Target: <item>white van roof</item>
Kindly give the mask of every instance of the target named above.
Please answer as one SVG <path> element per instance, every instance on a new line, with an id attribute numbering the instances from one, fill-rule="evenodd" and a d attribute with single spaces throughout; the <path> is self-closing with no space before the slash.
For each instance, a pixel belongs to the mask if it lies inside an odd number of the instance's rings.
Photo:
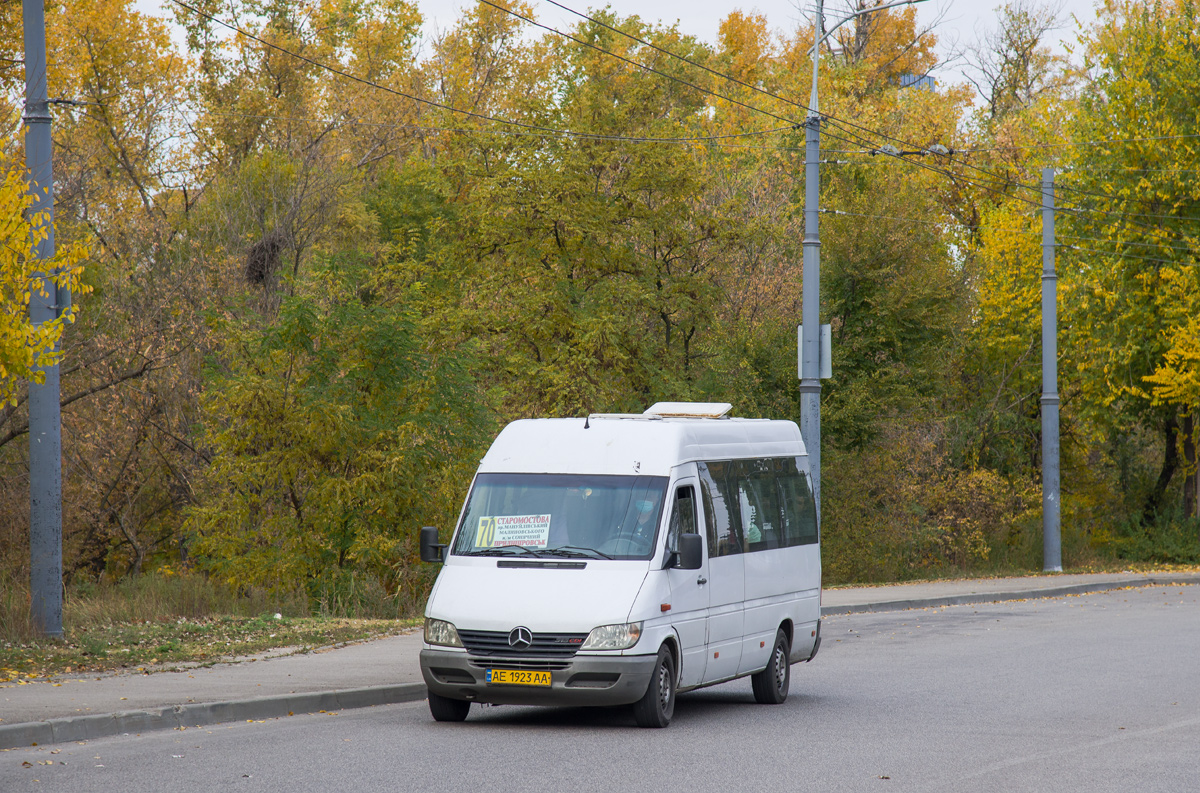
<path id="1" fill-rule="evenodd" d="M 668 475 L 673 467 L 688 461 L 741 459 L 759 457 L 805 456 L 805 448 L 797 425 L 792 421 L 730 418 L 670 418 L 648 412 L 644 414 L 597 414 L 584 418 L 554 419 L 529 419 L 512 422 L 500 433 L 481 462 L 479 472 L 618 474 Z"/>

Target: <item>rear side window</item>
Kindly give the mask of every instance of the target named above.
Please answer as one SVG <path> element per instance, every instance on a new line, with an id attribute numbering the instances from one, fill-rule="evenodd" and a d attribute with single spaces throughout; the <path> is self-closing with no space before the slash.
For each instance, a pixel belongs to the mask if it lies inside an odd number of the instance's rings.
<path id="1" fill-rule="evenodd" d="M 707 526 L 710 556 L 716 556 L 818 543 L 819 539 L 815 506 L 807 475 L 800 469 L 800 458 L 766 458 L 699 463 L 701 495 Z"/>
<path id="2" fill-rule="evenodd" d="M 789 460 L 791 466 L 778 479 L 781 503 L 783 507 L 783 545 L 789 546 L 818 543 L 818 531 L 815 506 L 807 475 L 797 467 L 794 460 Z"/>
<path id="3" fill-rule="evenodd" d="M 698 463 L 702 500 L 705 516 L 710 557 L 724 556 L 743 552 L 738 523 L 738 499 L 736 490 L 731 480 L 731 463 L 727 462 Z"/>

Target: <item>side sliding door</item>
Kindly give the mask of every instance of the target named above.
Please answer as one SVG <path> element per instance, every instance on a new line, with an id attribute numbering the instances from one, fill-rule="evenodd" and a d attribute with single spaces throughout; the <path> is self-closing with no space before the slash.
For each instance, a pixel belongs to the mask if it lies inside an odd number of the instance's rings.
<path id="1" fill-rule="evenodd" d="M 734 677 L 739 669 L 743 636 L 745 581 L 742 538 L 738 529 L 738 500 L 729 462 L 698 463 L 698 468 L 709 555 L 708 564 L 709 612 L 708 649 L 703 682 L 713 682 Z"/>

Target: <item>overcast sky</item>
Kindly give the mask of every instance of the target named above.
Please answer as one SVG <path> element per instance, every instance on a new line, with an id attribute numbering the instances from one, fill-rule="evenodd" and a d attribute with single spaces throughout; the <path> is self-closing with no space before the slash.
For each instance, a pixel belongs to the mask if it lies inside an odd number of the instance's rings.
<path id="1" fill-rule="evenodd" d="M 678 21 L 683 31 L 714 43 L 720 21 L 733 10 L 763 14 L 772 28 L 788 31 L 794 30 L 813 6 L 812 0 L 752 0 L 742 3 L 729 0 L 610 0 L 606 3 L 595 0 L 557 0 L 564 5 L 581 11 L 606 5 L 622 16 L 637 14 L 644 19 L 673 23 Z M 928 0 L 917 5 L 919 22 L 927 26 L 942 16 L 937 30 L 941 46 L 950 46 L 953 42 L 968 43 L 976 40 L 978 31 L 994 26 L 999 0 Z M 426 22 L 426 36 L 450 26 L 473 0 L 417 0 Z M 1058 0 L 1062 5 L 1063 28 L 1056 33 L 1054 44 L 1061 46 L 1059 41 L 1073 42 L 1079 29 L 1071 18 L 1073 13 L 1085 27 L 1095 19 L 1095 0 Z M 572 26 L 578 18 L 542 0 L 529 0 L 540 22 L 561 29 Z M 849 6 L 849 0 L 826 0 L 827 27 L 836 13 Z M 961 79 L 956 72 L 939 75 L 939 79 L 954 81 Z"/>
<path id="2" fill-rule="evenodd" d="M 607 5 L 621 16 L 637 14 L 644 19 L 673 23 L 677 21 L 683 31 L 714 43 L 720 21 L 734 10 L 764 14 L 772 28 L 783 31 L 793 31 L 812 7 L 812 0 L 752 0 L 742 3 L 725 0 L 610 0 L 606 3 L 595 0 L 558 0 L 564 5 L 582 11 Z M 940 50 L 944 52 L 955 44 L 968 44 L 976 40 L 980 32 L 995 25 L 996 11 L 1002 0 L 927 0 L 917 5 L 919 21 L 923 25 L 931 24 L 941 16 L 937 29 Z M 475 0 L 416 0 L 425 20 L 425 35 L 429 37 L 453 25 L 465 7 L 473 4 Z M 1061 51 L 1061 42 L 1074 42 L 1079 30 L 1072 15 L 1084 26 L 1094 21 L 1096 0 L 1042 0 L 1062 4 L 1062 27 L 1054 36 L 1052 43 Z M 572 26 L 578 18 L 542 0 L 529 0 L 540 22 L 562 29 Z M 136 6 L 144 12 L 162 16 L 170 16 L 162 7 L 171 5 L 169 0 L 136 0 Z M 827 25 L 831 24 L 837 12 L 848 7 L 851 0 L 826 0 Z M 962 78 L 958 67 L 936 75 L 940 82 L 959 82 Z"/>

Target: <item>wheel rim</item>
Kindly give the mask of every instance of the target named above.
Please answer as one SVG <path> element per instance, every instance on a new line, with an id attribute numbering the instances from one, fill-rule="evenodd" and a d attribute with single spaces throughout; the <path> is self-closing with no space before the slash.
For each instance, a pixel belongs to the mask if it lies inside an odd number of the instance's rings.
<path id="1" fill-rule="evenodd" d="M 661 710 L 665 713 L 669 709 L 671 695 L 670 678 L 670 672 L 666 664 L 663 663 L 659 665 L 659 703 Z"/>
<path id="2" fill-rule="evenodd" d="M 781 645 L 777 645 L 774 653 L 775 674 L 777 690 L 782 691 L 786 682 L 788 670 L 784 649 Z"/>

